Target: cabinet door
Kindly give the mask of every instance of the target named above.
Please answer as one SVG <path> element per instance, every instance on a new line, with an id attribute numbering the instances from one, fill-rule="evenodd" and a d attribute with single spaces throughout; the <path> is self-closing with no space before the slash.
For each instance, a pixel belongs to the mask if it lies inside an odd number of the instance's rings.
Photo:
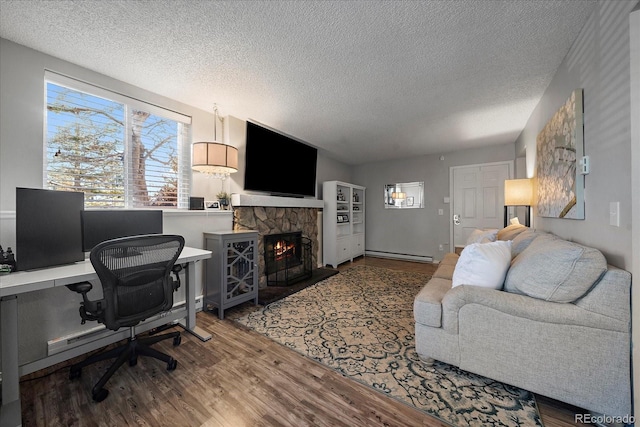
<path id="1" fill-rule="evenodd" d="M 257 290 L 256 272 L 254 268 L 255 263 L 256 243 L 255 239 L 245 239 L 243 240 L 229 240 L 225 242 L 224 263 L 225 267 L 226 287 L 226 299 L 230 300 L 248 293 L 254 294 Z"/>
<path id="2" fill-rule="evenodd" d="M 364 254 L 365 250 L 364 239 L 364 234 L 357 234 L 352 237 L 352 257 L 360 256 L 360 255 Z"/>
<path id="3" fill-rule="evenodd" d="M 338 263 L 340 263 L 351 258 L 351 237 L 345 237 L 337 239 L 336 258 Z"/>

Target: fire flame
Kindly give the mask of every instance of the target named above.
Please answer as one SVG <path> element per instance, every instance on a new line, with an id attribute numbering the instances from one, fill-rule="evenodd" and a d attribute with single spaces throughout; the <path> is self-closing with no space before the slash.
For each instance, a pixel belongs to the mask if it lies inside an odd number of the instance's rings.
<path id="1" fill-rule="evenodd" d="M 294 254 L 290 253 L 295 251 L 295 243 L 288 243 L 285 241 L 280 240 L 275 243 L 274 248 L 275 260 L 281 260 L 285 258 L 289 257 Z"/>

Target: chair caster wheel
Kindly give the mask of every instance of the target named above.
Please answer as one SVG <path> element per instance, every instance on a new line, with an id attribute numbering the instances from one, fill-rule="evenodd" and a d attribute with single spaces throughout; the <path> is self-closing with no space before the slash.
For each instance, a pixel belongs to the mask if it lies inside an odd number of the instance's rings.
<path id="1" fill-rule="evenodd" d="M 77 379 L 81 377 L 82 372 L 81 368 L 73 367 L 71 367 L 69 374 L 69 379 L 72 380 Z"/>
<path id="2" fill-rule="evenodd" d="M 177 365 L 177 360 L 173 359 L 171 359 L 167 364 L 167 369 L 168 371 L 172 371 L 176 369 Z"/>
<path id="3" fill-rule="evenodd" d="M 177 346 L 180 345 L 181 341 L 181 336 L 179 335 L 175 337 L 174 336 L 173 342 L 173 346 Z"/>
<path id="4" fill-rule="evenodd" d="M 108 396 L 109 392 L 107 389 L 102 388 L 96 392 L 92 393 L 92 397 L 95 402 L 100 402 L 102 401 Z"/>

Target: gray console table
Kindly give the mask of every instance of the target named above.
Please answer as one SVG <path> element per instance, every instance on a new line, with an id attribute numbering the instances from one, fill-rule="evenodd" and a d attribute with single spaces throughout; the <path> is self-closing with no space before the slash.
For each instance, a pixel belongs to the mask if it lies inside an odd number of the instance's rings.
<path id="1" fill-rule="evenodd" d="M 218 315 L 220 319 L 224 319 L 224 311 L 229 308 L 252 299 L 254 304 L 258 304 L 258 268 L 257 264 L 258 254 L 258 231 L 225 231 L 204 233 L 204 247 L 212 252 L 212 257 L 205 261 L 205 266 L 203 300 L 203 308 L 207 309 L 209 305 L 218 309 Z"/>

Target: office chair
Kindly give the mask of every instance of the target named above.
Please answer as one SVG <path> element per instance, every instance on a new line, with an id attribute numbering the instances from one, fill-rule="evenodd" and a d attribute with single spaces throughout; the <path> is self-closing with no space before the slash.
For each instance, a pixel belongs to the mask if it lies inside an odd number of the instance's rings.
<path id="1" fill-rule="evenodd" d="M 173 345 L 178 346 L 181 341 L 180 332 L 175 332 L 141 338 L 135 336 L 135 326 L 142 321 L 157 314 L 170 310 L 173 304 L 173 294 L 180 286 L 179 272 L 182 266 L 174 265 L 184 246 L 184 237 L 176 235 L 142 235 L 105 241 L 94 247 L 90 254 L 90 260 L 102 285 L 103 298 L 98 300 L 89 300 L 87 293 L 93 288 L 90 282 L 67 285 L 70 290 L 82 294 L 83 301 L 79 310 L 83 325 L 88 320 L 96 320 L 115 332 L 121 327 L 130 327 L 130 336 L 127 343 L 119 347 L 93 355 L 71 367 L 69 378 L 72 380 L 80 377 L 82 368 L 96 362 L 116 357 L 116 359 L 92 389 L 92 397 L 94 401 L 99 402 L 105 399 L 109 392 L 104 386 L 117 369 L 128 359 L 130 367 L 136 365 L 138 355 L 148 356 L 167 362 L 167 370 L 172 371 L 177 367 L 177 361 L 170 356 L 154 349 L 149 346 L 164 339 L 173 338 Z"/>

